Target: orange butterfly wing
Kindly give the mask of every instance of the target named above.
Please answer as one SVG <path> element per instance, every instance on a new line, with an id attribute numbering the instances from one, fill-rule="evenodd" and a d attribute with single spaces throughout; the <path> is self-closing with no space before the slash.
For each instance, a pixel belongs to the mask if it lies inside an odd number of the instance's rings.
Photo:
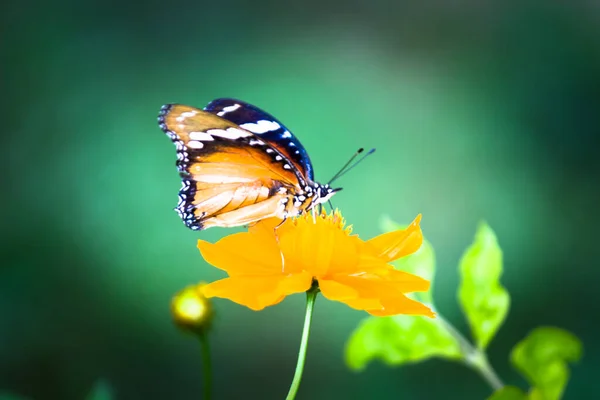
<path id="1" fill-rule="evenodd" d="M 180 200 L 176 209 L 188 227 L 195 230 L 203 229 L 214 226 L 229 227 L 243 225 L 262 219 L 272 217 L 283 218 L 289 198 L 294 194 L 299 183 L 298 172 L 295 167 L 288 164 L 278 151 L 252 133 L 231 122 L 211 113 L 193 107 L 181 105 L 168 105 L 163 107 L 159 116 L 159 125 L 171 138 L 176 145 L 178 158 L 177 165 L 184 183 L 179 195 Z"/>

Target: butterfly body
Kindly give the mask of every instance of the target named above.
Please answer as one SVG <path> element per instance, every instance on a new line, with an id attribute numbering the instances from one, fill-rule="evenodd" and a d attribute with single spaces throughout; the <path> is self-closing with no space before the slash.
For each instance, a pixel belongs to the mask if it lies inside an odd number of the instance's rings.
<path id="1" fill-rule="evenodd" d="M 185 105 L 171 104 L 163 106 L 158 117 L 159 126 L 173 141 L 177 150 L 177 167 L 182 179 L 182 187 L 179 193 L 179 203 L 175 209 L 188 228 L 199 230 L 215 226 L 226 227 L 245 225 L 267 218 L 276 217 L 282 219 L 298 215 L 328 200 L 338 190 L 314 181 L 312 164 L 304 147 L 280 122 L 262 110 L 238 100 L 228 99 L 216 99 L 202 110 Z"/>

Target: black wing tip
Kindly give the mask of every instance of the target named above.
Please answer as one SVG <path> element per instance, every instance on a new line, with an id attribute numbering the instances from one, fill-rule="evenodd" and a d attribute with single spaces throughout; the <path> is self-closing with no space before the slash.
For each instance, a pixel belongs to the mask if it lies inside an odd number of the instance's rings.
<path id="1" fill-rule="evenodd" d="M 164 118 L 171 110 L 175 104 L 169 103 L 171 104 L 166 104 L 162 106 L 161 107 L 160 109 L 158 118 L 161 119 L 161 118 L 164 119 Z"/>
<path id="2" fill-rule="evenodd" d="M 159 127 L 166 133 L 170 133 L 166 125 L 165 119 L 167 115 L 168 115 L 174 105 L 175 104 L 166 104 L 161 107 L 157 119 Z"/>
<path id="3" fill-rule="evenodd" d="M 185 150 L 185 144 L 177 134 L 176 132 L 172 130 L 167 126 L 166 119 L 172 108 L 176 104 L 166 104 L 161 107 L 157 120 L 160 128 L 171 140 L 176 146 L 178 153 L 182 153 L 178 158 L 178 165 L 183 161 L 187 162 L 187 154 Z"/>
<path id="4" fill-rule="evenodd" d="M 158 124 L 161 129 L 166 132 L 168 130 L 166 126 L 165 120 L 166 114 L 167 116 L 170 110 L 170 105 L 163 105 L 160 110 L 157 118 Z"/>
<path id="5" fill-rule="evenodd" d="M 204 229 L 204 225 L 201 218 L 206 214 L 204 212 L 199 219 L 195 214 L 195 206 L 193 202 L 196 192 L 196 188 L 193 181 L 184 178 L 182 181 L 182 186 L 179 193 L 179 203 L 174 209 L 187 227 L 192 230 L 197 231 Z"/>
<path id="6" fill-rule="evenodd" d="M 217 98 L 210 101 L 209 104 L 213 103 L 230 102 L 234 104 L 246 105 L 250 104 L 242 100 L 232 97 L 220 97 L 222 98 Z"/>
<path id="7" fill-rule="evenodd" d="M 204 229 L 204 225 L 201 219 L 197 218 L 194 213 L 193 208 L 183 212 L 177 208 L 174 209 L 178 214 L 187 228 L 195 231 L 199 231 Z"/>
<path id="8" fill-rule="evenodd" d="M 205 229 L 201 219 L 197 218 L 194 212 L 194 208 L 192 204 L 188 203 L 180 203 L 174 210 L 178 215 L 181 219 L 185 226 L 192 230 L 197 231 Z"/>
<path id="9" fill-rule="evenodd" d="M 179 216 L 182 220 L 185 226 L 190 229 L 194 231 L 199 231 L 204 229 L 204 224 L 193 215 L 193 211 L 191 214 L 185 213 L 181 213 L 181 212 L 177 207 L 173 210 L 176 211 Z"/>
<path id="10" fill-rule="evenodd" d="M 199 231 L 204 229 L 204 224 L 193 215 L 193 211 L 191 214 L 182 214 L 177 208 L 173 209 L 177 212 L 182 220 L 186 227 L 194 231 Z"/>

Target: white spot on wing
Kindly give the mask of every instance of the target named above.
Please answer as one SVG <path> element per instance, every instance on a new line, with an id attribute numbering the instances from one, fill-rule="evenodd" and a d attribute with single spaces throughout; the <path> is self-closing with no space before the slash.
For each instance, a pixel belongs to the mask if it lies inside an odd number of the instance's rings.
<path id="1" fill-rule="evenodd" d="M 262 134 L 270 131 L 274 131 L 280 128 L 280 126 L 277 122 L 265 120 L 260 120 L 255 123 L 246 123 L 239 126 L 243 128 L 256 134 Z"/>
<path id="2" fill-rule="evenodd" d="M 233 104 L 235 105 L 224 107 L 221 111 L 217 113 L 217 116 L 222 116 L 226 114 L 234 111 L 241 107 L 240 106 L 239 104 Z"/>
<path id="3" fill-rule="evenodd" d="M 282 135 L 282 138 L 288 138 L 292 137 L 291 133 L 290 132 L 286 130 Z"/>
<path id="4" fill-rule="evenodd" d="M 196 115 L 197 113 L 197 111 L 193 110 L 191 111 L 183 112 L 179 115 L 181 116 L 176 117 L 176 121 L 179 122 L 183 122 L 186 118 L 190 118 Z"/>
<path id="5" fill-rule="evenodd" d="M 264 145 L 265 143 L 263 141 L 255 139 L 252 139 L 249 141 L 249 145 Z"/>
<path id="6" fill-rule="evenodd" d="M 202 142 L 198 141 L 189 141 L 187 145 L 188 145 L 188 147 L 195 149 L 200 149 L 204 147 L 204 145 Z"/>
<path id="7" fill-rule="evenodd" d="M 189 136 L 191 140 L 204 141 L 212 141 L 214 140 L 212 136 L 208 133 L 199 131 L 189 132 Z"/>

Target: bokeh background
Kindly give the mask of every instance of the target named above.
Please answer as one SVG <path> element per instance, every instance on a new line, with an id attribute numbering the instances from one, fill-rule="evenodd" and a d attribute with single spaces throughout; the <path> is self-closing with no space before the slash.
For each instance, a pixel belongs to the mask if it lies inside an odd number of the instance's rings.
<path id="1" fill-rule="evenodd" d="M 374 156 L 339 182 L 346 189 L 333 199 L 361 237 L 375 236 L 382 213 L 405 223 L 422 212 L 424 233 L 437 249 L 438 271 L 434 292 L 440 310 L 465 333 L 469 333 L 454 296 L 458 282 L 456 264 L 482 218 L 494 228 L 506 255 L 503 282 L 512 295 L 512 310 L 489 350 L 491 361 L 504 381 L 525 387 L 525 383 L 508 363 L 510 348 L 537 325 L 556 325 L 576 333 L 585 343 L 585 359 L 574 368 L 566 399 L 600 399 L 597 377 L 600 373 L 598 282 L 600 278 L 598 231 L 600 219 L 600 7 L 594 1 L 552 2 L 431 1 L 425 2 L 310 0 L 302 2 L 256 1 L 136 2 L 58 0 L 53 2 L 8 0 L 0 14 L 2 53 L 2 160 L 0 306 L 0 389 L 36 399 L 82 400 L 99 377 L 110 383 L 117 399 L 201 399 L 201 361 L 199 344 L 173 327 L 169 312 L 171 295 L 190 283 L 224 277 L 199 257 L 196 239 L 216 240 L 232 230 L 187 231 L 173 210 L 180 184 L 174 165 L 175 148 L 157 126 L 156 117 L 162 103 L 177 102 L 201 107 L 216 97 L 236 97 L 260 106 L 281 119 L 309 150 L 319 181 L 327 180 L 359 146 L 378 148 Z M 478 376 L 460 365 L 437 360 L 393 370 L 375 362 L 362 374 L 353 374 L 343 365 L 343 344 L 365 314 L 319 298 L 300 399 L 484 399 L 491 391 Z M 224 300 L 214 302 L 218 313 L 212 337 L 216 399 L 282 399 L 293 376 L 303 317 L 305 296 L 297 295 L 258 314 Z"/>

